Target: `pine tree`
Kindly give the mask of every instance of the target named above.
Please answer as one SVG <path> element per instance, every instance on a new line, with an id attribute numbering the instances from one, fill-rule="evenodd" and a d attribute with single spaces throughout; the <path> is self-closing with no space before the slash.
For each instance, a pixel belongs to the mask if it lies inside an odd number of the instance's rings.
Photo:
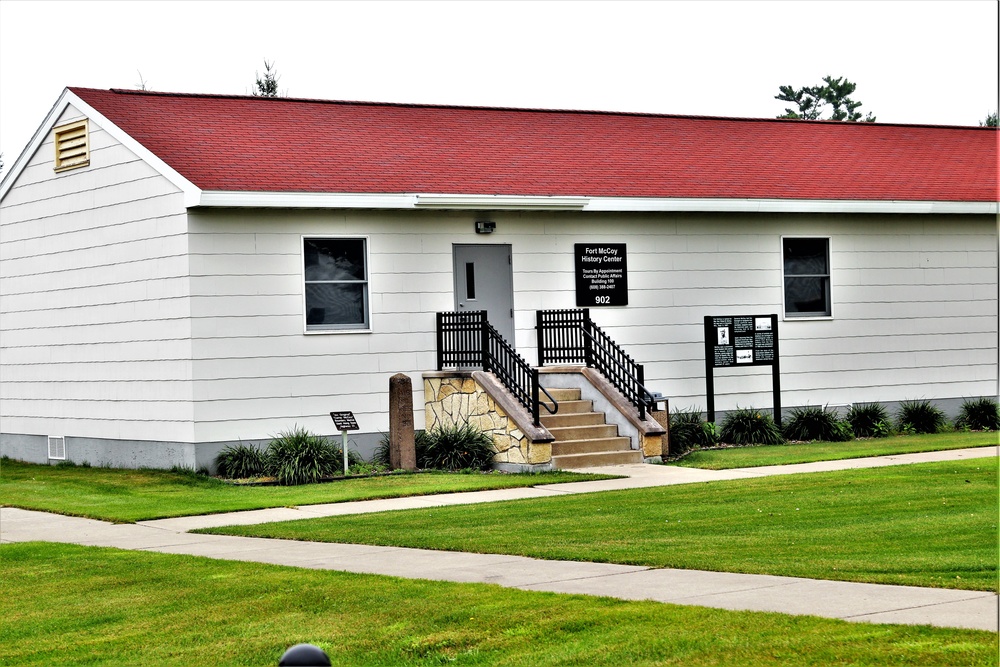
<path id="1" fill-rule="evenodd" d="M 274 68 L 274 62 L 269 63 L 266 59 L 264 60 L 265 70 L 264 78 L 262 80 L 259 74 L 255 72 L 256 78 L 256 90 L 253 91 L 253 96 L 270 97 L 278 97 L 278 77 Z"/>
<path id="2" fill-rule="evenodd" d="M 870 113 L 863 117 L 858 109 L 863 103 L 851 100 L 850 95 L 854 93 L 857 85 L 842 77 L 836 78 L 825 76 L 822 85 L 794 89 L 790 86 L 779 86 L 779 94 L 774 99 L 793 103 L 797 108 L 786 108 L 785 113 L 777 118 L 813 120 L 828 120 L 854 122 L 875 122 L 875 117 Z M 821 117 L 829 106 L 831 111 L 831 116 L 825 119 Z"/>

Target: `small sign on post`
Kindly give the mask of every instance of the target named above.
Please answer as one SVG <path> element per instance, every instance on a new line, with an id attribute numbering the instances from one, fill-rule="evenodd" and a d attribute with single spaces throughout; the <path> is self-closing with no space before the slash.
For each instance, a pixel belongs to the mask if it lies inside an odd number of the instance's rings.
<path id="1" fill-rule="evenodd" d="M 780 380 L 778 328 L 776 314 L 763 315 L 704 316 L 705 353 L 708 421 L 715 422 L 714 389 L 714 368 L 720 368 L 768 365 L 772 367 L 772 381 L 774 408 L 774 418 L 777 425 L 781 426 Z"/>
<path id="2" fill-rule="evenodd" d="M 348 460 L 347 431 L 360 429 L 355 418 L 351 411 L 345 411 L 343 412 L 331 412 L 330 415 L 336 426 L 341 432 L 344 469 L 344 475 L 347 476 L 349 467 Z"/>

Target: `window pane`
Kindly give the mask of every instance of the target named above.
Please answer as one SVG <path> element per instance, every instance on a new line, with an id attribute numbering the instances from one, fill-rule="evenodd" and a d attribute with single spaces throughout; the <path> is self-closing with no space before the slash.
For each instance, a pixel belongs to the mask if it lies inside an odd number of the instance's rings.
<path id="1" fill-rule="evenodd" d="M 367 326 L 366 315 L 367 284 L 307 284 L 305 288 L 306 304 L 306 319 L 308 327 L 337 326 L 346 326 L 363 327 Z"/>
<path id="2" fill-rule="evenodd" d="M 364 239 L 306 239 L 304 245 L 305 281 L 344 280 L 366 280 L 365 269 L 365 254 Z"/>
<path id="3" fill-rule="evenodd" d="M 467 300 L 473 300 L 476 298 L 475 279 L 475 272 L 474 263 L 466 263 L 466 287 L 467 295 L 466 293 Z"/>
<path id="4" fill-rule="evenodd" d="M 786 276 L 793 275 L 828 275 L 828 239 L 822 238 L 807 238 L 791 239 L 785 238 L 784 243 L 784 271 Z"/>
<path id="5" fill-rule="evenodd" d="M 786 277 L 784 281 L 785 291 L 785 308 L 786 314 L 830 315 L 829 296 L 829 278 L 825 277 L 793 278 Z"/>

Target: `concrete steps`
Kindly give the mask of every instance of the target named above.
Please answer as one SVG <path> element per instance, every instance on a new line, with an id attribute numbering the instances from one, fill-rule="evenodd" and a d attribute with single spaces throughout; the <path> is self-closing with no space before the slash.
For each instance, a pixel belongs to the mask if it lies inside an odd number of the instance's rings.
<path id="1" fill-rule="evenodd" d="M 581 400 L 579 389 L 548 389 L 549 394 L 559 402 L 559 412 L 555 415 L 543 414 L 540 418 L 541 423 L 556 438 L 552 444 L 552 464 L 554 469 L 565 469 L 637 463 L 643 462 L 642 452 L 632 449 L 629 438 L 619 436 L 617 426 L 606 423 L 605 414 L 594 411 L 592 401 Z"/>

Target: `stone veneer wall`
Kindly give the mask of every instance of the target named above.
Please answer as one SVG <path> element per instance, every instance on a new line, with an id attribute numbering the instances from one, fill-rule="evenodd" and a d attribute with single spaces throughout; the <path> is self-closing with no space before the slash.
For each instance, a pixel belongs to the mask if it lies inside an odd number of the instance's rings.
<path id="1" fill-rule="evenodd" d="M 458 374 L 453 377 L 424 377 L 425 412 L 425 429 L 431 430 L 437 427 L 470 424 L 492 435 L 497 453 L 494 458 L 494 463 L 530 465 L 547 464 L 551 462 L 551 443 L 534 443 L 527 436 L 494 400 L 477 382 L 466 374 Z"/>

